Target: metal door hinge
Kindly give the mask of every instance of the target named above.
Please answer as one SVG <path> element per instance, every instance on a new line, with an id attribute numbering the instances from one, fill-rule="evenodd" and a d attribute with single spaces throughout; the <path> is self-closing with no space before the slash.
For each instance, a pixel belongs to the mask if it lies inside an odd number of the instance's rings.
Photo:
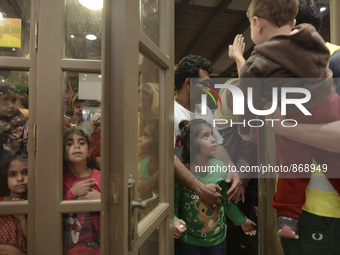
<path id="1" fill-rule="evenodd" d="M 35 26 L 35 30 L 34 34 L 35 38 L 34 41 L 35 39 L 34 45 L 35 43 L 35 50 L 38 50 L 38 24 L 36 21 Z"/>
<path id="2" fill-rule="evenodd" d="M 34 150 L 32 151 L 36 152 L 36 149 L 37 145 L 36 147 L 37 143 L 37 126 L 34 122 L 33 127 L 33 134 L 34 146 Z"/>

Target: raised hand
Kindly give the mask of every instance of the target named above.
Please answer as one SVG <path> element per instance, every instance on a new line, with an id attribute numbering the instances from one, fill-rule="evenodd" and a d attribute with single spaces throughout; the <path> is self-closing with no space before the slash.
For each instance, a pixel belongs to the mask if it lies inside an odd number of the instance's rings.
<path id="1" fill-rule="evenodd" d="M 236 61 L 243 59 L 244 49 L 245 51 L 245 45 L 244 38 L 242 34 L 237 34 L 232 45 L 229 45 L 229 50 L 228 54 L 230 58 Z"/>
<path id="2" fill-rule="evenodd" d="M 245 48 L 244 37 L 240 34 L 236 35 L 236 36 L 232 45 L 229 45 L 229 49 L 228 53 L 229 57 L 235 61 L 236 63 L 239 76 L 240 76 L 240 72 L 243 66 L 246 61 L 243 56 Z"/>
<path id="3" fill-rule="evenodd" d="M 90 190 L 90 189 L 93 185 L 97 185 L 99 183 L 94 179 L 88 179 L 86 180 L 80 181 L 78 182 L 70 188 L 71 192 L 77 197 L 85 196 Z"/>

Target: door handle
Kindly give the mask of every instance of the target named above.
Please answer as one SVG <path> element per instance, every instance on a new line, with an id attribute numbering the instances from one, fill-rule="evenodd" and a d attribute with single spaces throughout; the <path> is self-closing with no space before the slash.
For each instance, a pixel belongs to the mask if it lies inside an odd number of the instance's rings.
<path id="1" fill-rule="evenodd" d="M 143 209 L 147 207 L 148 205 L 149 204 L 156 200 L 158 197 L 158 193 L 154 191 L 152 191 L 152 197 L 142 201 L 136 201 L 132 200 L 131 203 L 131 205 L 132 209 L 137 208 L 141 208 Z"/>
<path id="2" fill-rule="evenodd" d="M 158 196 L 159 196 L 157 192 L 155 191 L 152 192 L 152 197 L 149 198 L 141 201 L 135 201 L 135 182 L 132 176 L 131 174 L 128 183 L 128 196 L 129 200 L 128 219 L 129 234 L 128 243 L 128 254 L 132 254 L 133 248 L 135 244 L 135 241 L 139 238 L 137 229 L 138 223 L 137 215 L 135 211 L 136 208 L 140 208 L 142 209 L 146 208 L 149 204 L 157 200 Z"/>

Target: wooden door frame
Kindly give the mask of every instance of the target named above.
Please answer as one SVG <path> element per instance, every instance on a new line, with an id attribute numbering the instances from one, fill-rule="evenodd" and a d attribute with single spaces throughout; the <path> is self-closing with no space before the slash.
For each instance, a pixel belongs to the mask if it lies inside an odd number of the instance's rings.
<path id="1" fill-rule="evenodd" d="M 161 189 L 158 206 L 153 210 L 154 215 L 159 215 L 159 217 L 149 217 L 140 226 L 138 232 L 140 236 L 135 245 L 137 249 L 160 223 L 160 239 L 159 243 L 160 249 L 160 254 L 173 254 L 173 232 L 172 228 L 173 216 L 173 170 L 173 80 L 174 44 L 173 40 L 174 22 L 174 2 L 160 0 L 160 12 L 164 11 L 160 22 L 162 37 L 159 48 L 139 29 L 138 21 L 139 13 L 139 7 L 136 1 L 130 0 L 118 0 L 104 2 L 104 34 L 109 36 L 104 38 L 103 73 L 104 80 L 103 111 L 105 129 L 103 133 L 106 138 L 103 142 L 102 150 L 103 168 L 112 169 L 104 175 L 103 179 L 106 183 L 103 198 L 103 204 L 109 212 L 105 219 L 109 224 L 102 229 L 103 233 L 109 236 L 111 245 L 105 248 L 104 254 L 111 254 L 115 252 L 121 254 L 128 254 L 128 210 L 129 206 L 128 195 L 128 182 L 131 172 L 134 179 L 138 180 L 137 172 L 131 169 L 137 169 L 138 123 L 137 87 L 138 81 L 138 52 L 150 57 L 159 67 L 166 69 L 163 79 L 164 81 L 160 91 L 160 112 L 166 112 L 170 114 L 161 114 L 160 126 L 162 147 L 159 155 L 163 155 L 164 171 L 160 178 L 160 185 Z M 172 183 L 169 187 L 168 183 Z"/>

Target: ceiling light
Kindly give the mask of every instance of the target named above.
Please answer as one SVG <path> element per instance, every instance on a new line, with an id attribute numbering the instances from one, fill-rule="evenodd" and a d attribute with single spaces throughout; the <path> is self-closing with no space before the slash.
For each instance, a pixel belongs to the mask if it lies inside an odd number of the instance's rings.
<path id="1" fill-rule="evenodd" d="M 86 39 L 91 40 L 95 40 L 98 38 L 96 36 L 92 34 L 88 34 L 87 36 L 86 34 Z"/>
<path id="2" fill-rule="evenodd" d="M 73 39 L 75 36 L 74 35 L 70 35 L 71 38 Z"/>
<path id="3" fill-rule="evenodd" d="M 79 3 L 88 8 L 92 10 L 99 10 L 103 8 L 103 0 L 79 0 Z"/>
<path id="4" fill-rule="evenodd" d="M 320 10 L 322 12 L 323 12 L 328 8 L 324 7 L 321 7 Z"/>

